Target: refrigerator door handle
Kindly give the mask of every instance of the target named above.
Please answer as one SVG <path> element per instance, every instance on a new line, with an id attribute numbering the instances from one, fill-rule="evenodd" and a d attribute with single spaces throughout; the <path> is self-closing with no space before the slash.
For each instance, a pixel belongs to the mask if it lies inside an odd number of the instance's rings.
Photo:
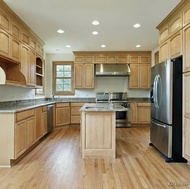
<path id="1" fill-rule="evenodd" d="M 153 94 L 154 98 L 154 104 L 156 108 L 158 108 L 157 95 L 157 86 L 158 80 L 158 76 L 157 74 L 154 80 L 154 88 L 153 86 L 154 90 Z"/>
<path id="2" fill-rule="evenodd" d="M 160 127 L 166 128 L 166 126 L 158 123 L 152 120 L 153 123 Z"/>

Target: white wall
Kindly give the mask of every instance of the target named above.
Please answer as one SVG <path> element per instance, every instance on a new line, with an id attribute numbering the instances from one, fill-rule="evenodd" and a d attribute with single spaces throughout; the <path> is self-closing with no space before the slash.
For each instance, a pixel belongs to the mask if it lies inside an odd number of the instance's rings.
<path id="1" fill-rule="evenodd" d="M 4 101 L 19 100 L 34 99 L 35 97 L 35 90 L 33 89 L 31 89 L 23 87 L 9 86 L 1 85 L 0 88 L 0 102 Z"/>

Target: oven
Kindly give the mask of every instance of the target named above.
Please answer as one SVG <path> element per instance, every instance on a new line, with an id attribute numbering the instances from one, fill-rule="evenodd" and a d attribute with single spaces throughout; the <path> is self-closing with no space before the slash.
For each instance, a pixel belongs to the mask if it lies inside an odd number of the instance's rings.
<path id="1" fill-rule="evenodd" d="M 96 94 L 96 102 L 99 103 L 103 102 L 112 103 L 114 108 L 116 109 L 115 114 L 116 112 L 116 127 L 130 127 L 131 125 L 131 116 L 132 118 L 131 111 L 131 104 L 127 97 L 127 93 L 121 92 L 101 92 Z M 121 111 L 121 107 L 124 107 L 123 111 L 122 109 Z M 117 110 L 118 108 L 118 112 Z"/>

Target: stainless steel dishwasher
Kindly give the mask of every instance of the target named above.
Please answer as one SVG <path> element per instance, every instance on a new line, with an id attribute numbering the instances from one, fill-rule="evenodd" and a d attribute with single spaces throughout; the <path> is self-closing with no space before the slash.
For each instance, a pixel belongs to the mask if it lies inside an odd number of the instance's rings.
<path id="1" fill-rule="evenodd" d="M 47 105 L 47 133 L 50 133 L 53 129 L 53 105 L 51 104 L 52 105 Z"/>

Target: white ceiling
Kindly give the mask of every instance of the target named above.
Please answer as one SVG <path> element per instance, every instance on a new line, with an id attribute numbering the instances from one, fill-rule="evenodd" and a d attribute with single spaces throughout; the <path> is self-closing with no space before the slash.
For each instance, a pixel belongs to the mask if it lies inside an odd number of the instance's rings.
<path id="1" fill-rule="evenodd" d="M 150 51 L 158 47 L 158 32 L 156 27 L 181 0 L 3 0 L 45 43 L 44 49 L 46 53 L 56 54 L 71 53 L 74 51 L 127 51 Z M 92 25 L 92 20 L 97 20 L 101 23 L 97 26 Z M 133 28 L 135 23 L 140 23 L 141 27 L 137 29 Z M 63 34 L 59 34 L 55 31 L 62 29 L 66 32 Z M 91 32 L 96 30 L 100 34 L 95 36 Z M 102 43 L 106 45 L 106 48 L 101 48 Z M 141 48 L 136 48 L 137 43 L 141 45 Z M 65 45 L 71 45 L 71 48 L 66 48 Z"/>

